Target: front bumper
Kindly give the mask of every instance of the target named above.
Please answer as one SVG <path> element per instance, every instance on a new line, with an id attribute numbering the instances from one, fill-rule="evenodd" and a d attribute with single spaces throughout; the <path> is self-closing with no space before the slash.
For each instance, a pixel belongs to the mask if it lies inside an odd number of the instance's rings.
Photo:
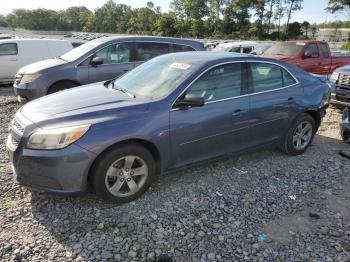
<path id="1" fill-rule="evenodd" d="M 96 155 L 74 144 L 71 145 L 64 149 L 56 150 L 36 150 L 26 149 L 20 144 L 14 152 L 8 141 L 7 148 L 9 153 L 10 161 L 14 176 L 18 183 L 24 186 L 32 188 L 41 191 L 70 194 L 75 193 L 85 192 L 87 188 L 87 178 L 89 170 L 96 156 Z"/>
<path id="2" fill-rule="evenodd" d="M 25 83 L 17 83 L 17 81 L 16 81 L 13 86 L 15 95 L 18 97 L 19 102 L 24 103 L 33 100 L 42 96 L 46 95 L 47 87 L 43 85 L 40 81 L 36 81 Z"/>
<path id="3" fill-rule="evenodd" d="M 350 90 L 348 91 L 346 90 L 342 90 L 336 87 L 336 89 L 331 93 L 330 104 L 342 107 L 349 107 L 350 105 Z"/>

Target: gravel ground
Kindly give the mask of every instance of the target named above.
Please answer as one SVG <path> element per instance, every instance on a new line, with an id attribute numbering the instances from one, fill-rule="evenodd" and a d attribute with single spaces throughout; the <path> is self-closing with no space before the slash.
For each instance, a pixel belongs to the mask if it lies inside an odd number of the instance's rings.
<path id="1" fill-rule="evenodd" d="M 65 197 L 33 192 L 19 186 L 13 181 L 4 142 L 7 135 L 7 126 L 19 105 L 6 89 L 1 89 L 0 95 L 0 261 L 155 261 L 160 254 L 167 254 L 175 261 L 350 261 L 350 211 L 348 202 L 350 197 L 350 161 L 338 155 L 339 150 L 350 152 L 350 145 L 341 142 L 338 133 L 339 110 L 330 109 L 312 145 L 304 155 L 295 157 L 287 156 L 277 150 L 264 150 L 164 175 L 139 200 L 121 205 L 106 203 L 92 195 L 77 197 Z"/>

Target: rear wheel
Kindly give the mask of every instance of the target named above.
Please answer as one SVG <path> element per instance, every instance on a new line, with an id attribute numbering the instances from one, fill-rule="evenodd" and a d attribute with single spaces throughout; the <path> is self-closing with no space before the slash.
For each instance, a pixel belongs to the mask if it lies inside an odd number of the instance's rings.
<path id="1" fill-rule="evenodd" d="M 74 82 L 70 81 L 61 81 L 51 86 L 48 91 L 47 94 L 51 94 L 68 89 L 78 86 L 78 84 Z"/>
<path id="2" fill-rule="evenodd" d="M 143 147 L 133 143 L 127 143 L 108 152 L 99 159 L 94 168 L 92 174 L 92 184 L 96 194 L 106 199 L 118 202 L 129 202 L 141 196 L 147 189 L 155 177 L 156 171 L 154 158 L 148 150 Z"/>
<path id="3" fill-rule="evenodd" d="M 285 153 L 292 155 L 298 155 L 304 153 L 311 143 L 316 132 L 316 126 L 315 121 L 313 117 L 307 114 L 303 114 L 297 118 L 291 126 L 287 132 L 282 143 L 281 148 Z"/>

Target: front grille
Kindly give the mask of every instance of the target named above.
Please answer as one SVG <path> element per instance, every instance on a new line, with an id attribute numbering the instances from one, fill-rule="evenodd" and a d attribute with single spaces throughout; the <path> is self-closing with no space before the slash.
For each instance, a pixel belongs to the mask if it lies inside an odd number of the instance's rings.
<path id="1" fill-rule="evenodd" d="M 11 136 L 10 140 L 12 144 L 14 147 L 18 147 L 19 143 L 19 142 L 16 138 L 11 135 L 9 136 Z"/>
<path id="2" fill-rule="evenodd" d="M 20 123 L 18 119 L 14 118 L 9 127 L 9 134 L 10 132 L 8 139 L 8 145 L 12 150 L 16 150 L 18 146 L 23 135 L 25 129 L 23 124 Z"/>
<path id="3" fill-rule="evenodd" d="M 16 129 L 14 130 L 19 131 L 17 133 L 23 134 L 24 130 L 24 128 L 22 124 L 16 119 L 15 118 L 12 124 L 12 129 Z"/>
<path id="4" fill-rule="evenodd" d="M 350 88 L 350 74 L 339 74 L 339 77 L 337 83 L 340 85 L 345 86 L 349 86 Z"/>

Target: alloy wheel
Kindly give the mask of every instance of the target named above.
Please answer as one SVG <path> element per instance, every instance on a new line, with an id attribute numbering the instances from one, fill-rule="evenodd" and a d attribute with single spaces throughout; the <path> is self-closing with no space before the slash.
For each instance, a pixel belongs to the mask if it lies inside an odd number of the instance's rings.
<path id="1" fill-rule="evenodd" d="M 309 144 L 312 138 L 313 134 L 313 129 L 311 123 L 310 123 L 307 121 L 302 121 L 297 127 L 293 136 L 293 145 L 296 150 L 302 150 L 306 148 Z"/>
<path id="2" fill-rule="evenodd" d="M 148 173 L 148 167 L 145 161 L 141 158 L 137 156 L 132 155 L 128 155 L 118 159 L 111 165 L 107 171 L 105 178 L 105 184 L 108 191 L 113 195 L 119 197 L 125 197 L 133 195 L 141 189 L 145 183 L 147 179 Z"/>

